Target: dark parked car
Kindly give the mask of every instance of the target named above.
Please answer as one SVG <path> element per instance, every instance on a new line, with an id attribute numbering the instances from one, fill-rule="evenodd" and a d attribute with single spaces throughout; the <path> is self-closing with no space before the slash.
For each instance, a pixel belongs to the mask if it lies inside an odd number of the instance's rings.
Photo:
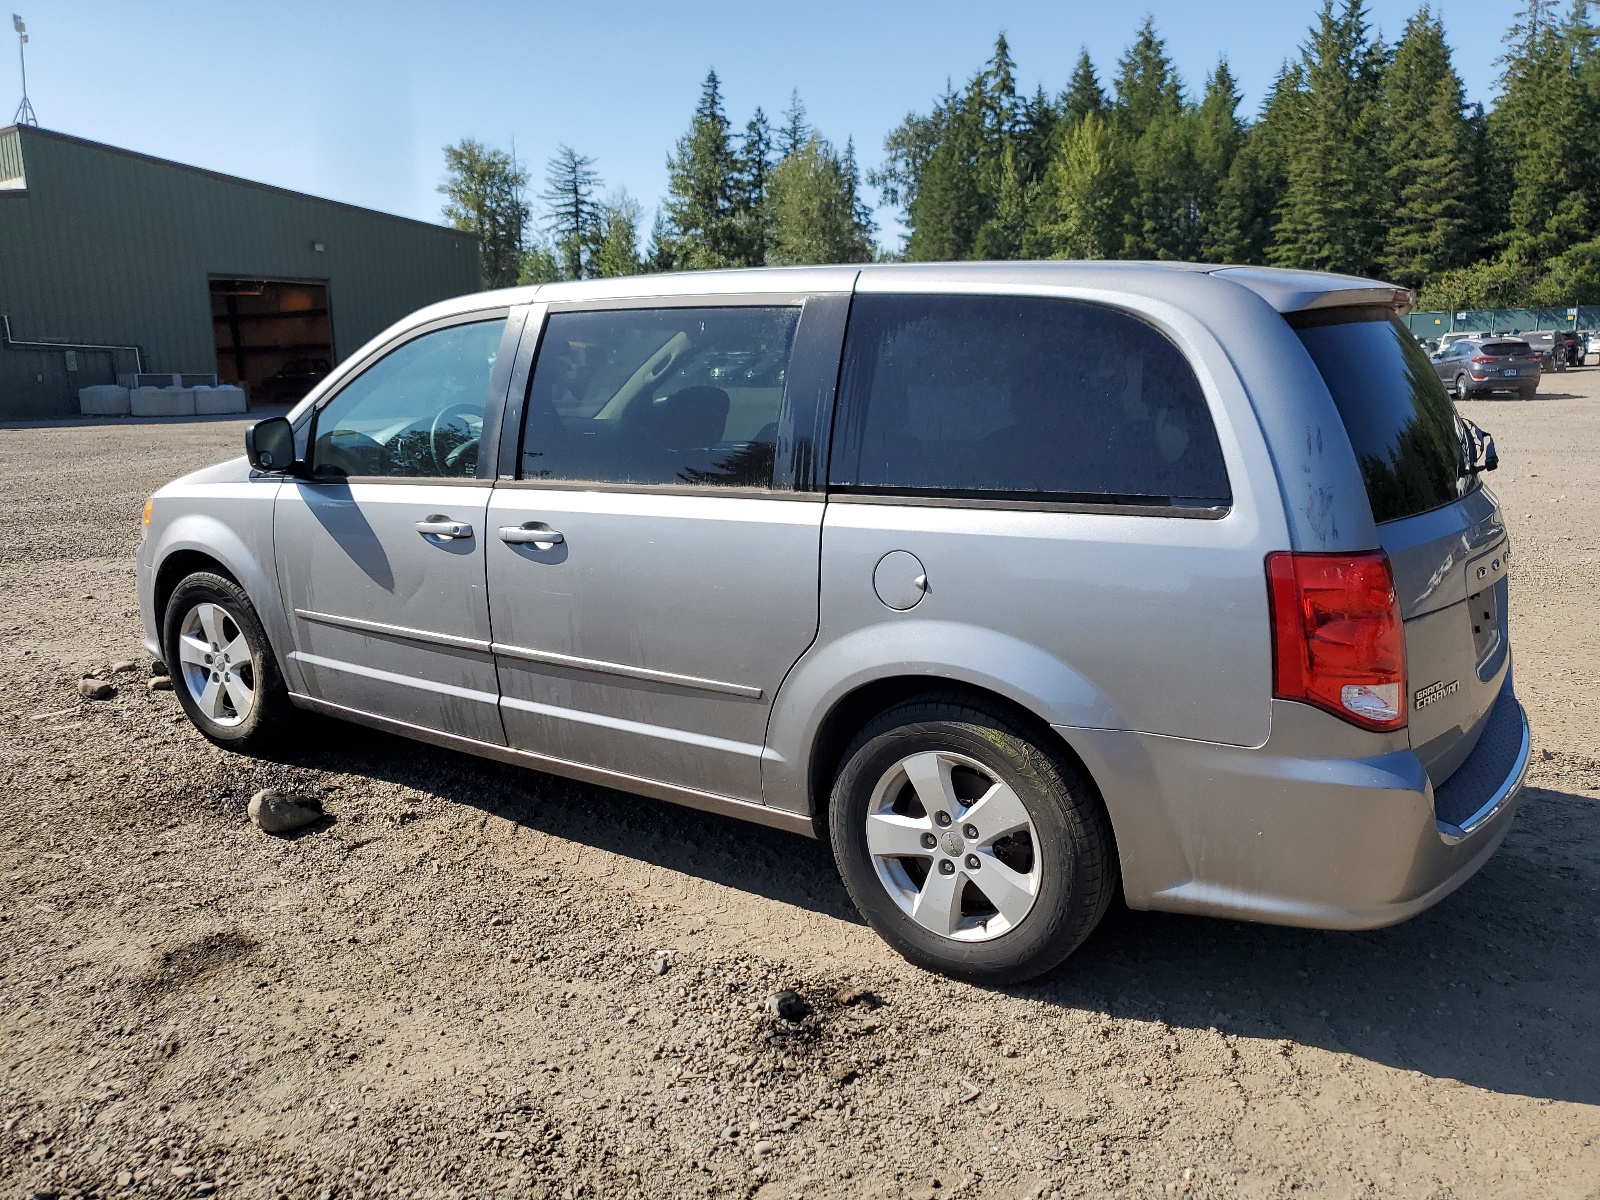
<path id="1" fill-rule="evenodd" d="M 1510 391 L 1525 399 L 1535 395 L 1541 374 L 1541 353 L 1525 340 L 1488 336 L 1456 342 L 1430 358 L 1439 376 L 1456 400 Z"/>
<path id="2" fill-rule="evenodd" d="M 330 365 L 326 359 L 307 358 L 290 361 L 272 375 L 251 388 L 251 398 L 258 403 L 292 403 L 301 399 L 329 373 Z"/>

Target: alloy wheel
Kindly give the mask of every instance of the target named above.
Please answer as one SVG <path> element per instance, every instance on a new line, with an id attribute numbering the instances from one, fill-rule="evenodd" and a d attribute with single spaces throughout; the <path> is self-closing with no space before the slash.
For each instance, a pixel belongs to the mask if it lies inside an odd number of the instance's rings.
<path id="1" fill-rule="evenodd" d="M 226 727 L 236 726 L 248 719 L 256 701 L 256 672 L 249 645 L 236 618 L 220 604 L 204 601 L 193 606 L 184 616 L 179 629 L 178 654 L 180 671 L 189 694 L 201 713 L 214 724 Z"/>
<path id="2" fill-rule="evenodd" d="M 865 823 L 867 848 L 878 879 L 902 912 L 931 933 L 960 942 L 987 942 L 1017 927 L 1033 908 L 1042 878 L 1038 834 L 1024 804 L 1011 787 L 976 760 L 950 751 L 923 751 L 899 760 L 881 777 L 872 794 Z"/>

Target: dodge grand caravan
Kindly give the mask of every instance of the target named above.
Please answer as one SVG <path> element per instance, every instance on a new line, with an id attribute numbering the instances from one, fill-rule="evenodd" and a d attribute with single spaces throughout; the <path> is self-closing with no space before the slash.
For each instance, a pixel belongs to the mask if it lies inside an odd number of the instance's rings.
<path id="1" fill-rule="evenodd" d="M 137 564 L 147 647 L 169 666 L 183 710 L 204 735 L 243 752 L 294 734 L 293 709 L 830 840 L 844 881 L 866 920 L 911 961 L 976 980 L 1019 980 L 1055 967 L 1091 932 L 1119 888 L 1129 906 L 1331 928 L 1377 927 L 1419 913 L 1471 877 L 1504 839 L 1528 763 L 1528 727 L 1513 690 L 1506 612 L 1510 552 L 1483 433 L 1457 416 L 1431 363 L 1400 322 L 1409 295 L 1371 280 L 1264 269 L 1118 262 L 792 268 L 563 283 L 462 297 L 415 313 L 346 359 L 290 413 L 249 429 L 244 457 L 180 478 L 153 496 Z"/>

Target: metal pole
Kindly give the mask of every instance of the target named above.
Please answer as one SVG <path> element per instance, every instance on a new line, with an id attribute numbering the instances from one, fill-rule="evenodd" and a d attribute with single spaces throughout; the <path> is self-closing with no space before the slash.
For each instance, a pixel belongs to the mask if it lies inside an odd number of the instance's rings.
<path id="1" fill-rule="evenodd" d="M 136 374 L 142 374 L 142 356 L 139 347 L 131 345 L 92 344 L 48 341 L 28 341 L 13 338 L 8 314 L 0 314 L 0 330 L 3 330 L 5 344 L 10 348 L 61 350 L 83 350 L 108 352 L 131 351 L 135 356 Z"/>
<path id="2" fill-rule="evenodd" d="M 25 56 L 25 47 L 28 41 L 25 24 L 19 15 L 13 14 L 14 29 L 19 38 L 19 61 L 21 69 L 22 97 L 13 119 L 13 124 L 38 126 L 37 118 L 27 94 Z"/>

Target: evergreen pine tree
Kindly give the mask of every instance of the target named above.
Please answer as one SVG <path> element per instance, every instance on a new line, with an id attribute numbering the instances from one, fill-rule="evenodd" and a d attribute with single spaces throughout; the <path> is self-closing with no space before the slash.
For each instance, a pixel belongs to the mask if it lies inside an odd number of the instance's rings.
<path id="1" fill-rule="evenodd" d="M 938 128 L 938 139 L 917 177 L 914 196 L 907 206 L 911 231 L 905 255 L 915 261 L 959 260 L 980 256 L 980 234 L 984 250 L 996 249 L 1003 243 L 995 231 L 984 235 L 985 226 L 996 217 L 1005 153 L 1018 118 L 1013 66 L 1005 36 L 999 35 L 990 62 L 951 103 Z"/>
<path id="2" fill-rule="evenodd" d="M 762 109 L 757 107 L 743 134 L 738 155 L 734 213 L 740 232 L 740 258 L 742 265 L 759 266 L 765 262 L 767 209 L 765 204 L 773 163 L 773 139 L 770 127 Z"/>
<path id="3" fill-rule="evenodd" d="M 1187 259 L 1198 257 L 1201 238 L 1199 219 L 1200 181 L 1194 141 L 1195 129 L 1183 100 L 1182 84 L 1150 19 L 1144 19 L 1134 43 L 1120 61 L 1115 87 L 1114 130 L 1126 140 L 1134 181 L 1124 254 L 1136 258 Z"/>
<path id="4" fill-rule="evenodd" d="M 958 101 L 939 132 L 940 136 L 915 182 L 915 192 L 907 208 L 907 221 L 911 231 L 906 244 L 906 257 L 912 261 L 942 261 L 969 258 L 977 233 L 990 214 L 982 179 L 986 156 L 980 106 L 972 94 L 979 85 L 976 80 Z"/>
<path id="5" fill-rule="evenodd" d="M 885 139 L 885 162 L 867 173 L 867 181 L 878 189 L 884 203 L 908 210 L 915 201 L 919 184 L 929 161 L 940 142 L 958 99 L 947 85 L 945 94 L 937 101 L 931 114 L 924 116 L 911 112 Z"/>
<path id="6" fill-rule="evenodd" d="M 849 193 L 852 198 L 852 211 L 854 221 L 867 237 L 871 258 L 877 255 L 876 243 L 871 241 L 871 236 L 876 230 L 876 224 L 873 218 L 873 206 L 866 202 L 861 191 L 862 176 L 851 136 L 847 138 L 846 149 L 842 161 L 842 168 Z"/>
<path id="7" fill-rule="evenodd" d="M 1115 85 L 1115 109 L 1119 121 L 1130 136 L 1137 138 L 1156 120 L 1173 116 L 1182 109 L 1182 87 L 1162 40 L 1156 33 L 1152 18 L 1147 16 L 1141 24 L 1135 41 L 1119 62 L 1119 70 Z"/>
<path id="8" fill-rule="evenodd" d="M 1061 111 L 1040 85 L 1019 112 L 1012 138 L 1016 153 L 1017 169 L 1023 184 L 1036 183 L 1048 167 L 1061 121 Z"/>
<path id="9" fill-rule="evenodd" d="M 786 158 L 804 148 L 811 135 L 811 128 L 807 121 L 807 111 L 796 87 L 791 92 L 790 103 L 783 116 L 783 124 L 777 133 L 776 148 L 779 159 Z"/>
<path id="10" fill-rule="evenodd" d="M 1097 76 L 1087 49 L 1082 47 L 1067 89 L 1063 94 L 1060 105 L 1062 122 L 1069 131 L 1089 113 L 1102 113 L 1106 106 L 1106 98 Z"/>
<path id="11" fill-rule="evenodd" d="M 1441 20 L 1425 6 L 1410 19 L 1383 78 L 1384 118 L 1389 167 L 1387 187 L 1396 202 L 1387 220 L 1382 263 L 1387 277 L 1414 289 L 1441 272 L 1466 265 L 1476 256 L 1473 224 L 1479 189 L 1473 176 L 1472 130 L 1465 112 L 1464 88 L 1452 65 Z"/>
<path id="12" fill-rule="evenodd" d="M 813 131 L 804 146 L 778 163 L 772 173 L 767 205 L 769 211 L 768 258 L 775 265 L 866 262 L 872 258 L 871 226 L 865 223 L 859 196 L 853 148 L 843 158 L 823 139 Z"/>
<path id="13" fill-rule="evenodd" d="M 1388 203 L 1381 139 L 1380 90 L 1384 51 L 1370 39 L 1362 0 L 1347 0 L 1337 14 L 1331 0 L 1325 1 L 1304 53 L 1305 85 L 1299 129 L 1287 155 L 1287 188 L 1279 209 L 1279 222 L 1269 256 L 1273 264 L 1369 275 L 1377 273 Z"/>
<path id="14" fill-rule="evenodd" d="M 599 209 L 599 229 L 590 264 L 593 276 L 602 278 L 635 275 L 643 270 L 637 247 L 642 209 L 638 203 L 623 189 L 608 199 Z"/>
<path id="15" fill-rule="evenodd" d="M 739 265 L 745 258 L 738 218 L 738 166 L 715 70 L 710 70 L 706 78 L 690 129 L 677 143 L 676 152 L 668 158 L 668 195 L 663 205 L 665 217 L 663 237 L 655 242 L 660 261 L 679 269 L 700 269 Z"/>
<path id="16" fill-rule="evenodd" d="M 560 281 L 565 278 L 561 262 L 553 250 L 541 240 L 535 239 L 525 250 L 521 260 L 518 277 L 515 281 L 518 285 L 533 285 Z"/>
<path id="17" fill-rule="evenodd" d="M 1276 212 L 1287 186 L 1287 167 L 1290 150 L 1296 144 L 1303 119 L 1304 97 L 1304 64 L 1292 61 L 1283 65 L 1255 122 L 1250 126 L 1222 184 L 1201 251 L 1208 261 L 1241 264 L 1265 264 L 1276 230 Z"/>
<path id="18" fill-rule="evenodd" d="M 1198 231 L 1197 250 L 1203 258 L 1218 244 L 1224 190 L 1246 137 L 1246 131 L 1237 111 L 1241 99 L 1226 58 L 1220 60 L 1209 80 L 1194 122 L 1195 135 L 1196 199 Z"/>
<path id="19" fill-rule="evenodd" d="M 1121 256 L 1124 245 L 1127 208 L 1134 183 L 1125 156 L 1125 142 L 1111 123 L 1098 113 L 1090 112 L 1065 134 L 1046 177 L 1038 208 L 1039 220 L 1028 240 L 1028 252 L 1062 258 L 1101 259 Z"/>
<path id="20" fill-rule="evenodd" d="M 650 237 L 645 251 L 644 262 L 649 272 L 663 272 L 675 269 L 674 257 L 675 253 L 675 243 L 672 230 L 663 211 L 658 207 L 653 216 Z"/>
<path id="21" fill-rule="evenodd" d="M 563 278 L 577 279 L 587 277 L 589 260 L 599 236 L 600 209 L 593 195 L 600 182 L 592 157 L 578 154 L 572 147 L 562 144 L 549 162 L 546 174 L 546 189 L 540 194 L 547 207 L 545 230 L 552 240 Z"/>
<path id="22" fill-rule="evenodd" d="M 485 289 L 514 285 L 521 274 L 529 213 L 524 193 L 528 179 L 527 172 L 504 151 L 491 149 L 473 138 L 464 138 L 458 143 L 444 147 L 447 178 L 437 189 L 447 198 L 442 214 L 451 227 L 472 232 L 479 237 L 482 282 Z"/>

